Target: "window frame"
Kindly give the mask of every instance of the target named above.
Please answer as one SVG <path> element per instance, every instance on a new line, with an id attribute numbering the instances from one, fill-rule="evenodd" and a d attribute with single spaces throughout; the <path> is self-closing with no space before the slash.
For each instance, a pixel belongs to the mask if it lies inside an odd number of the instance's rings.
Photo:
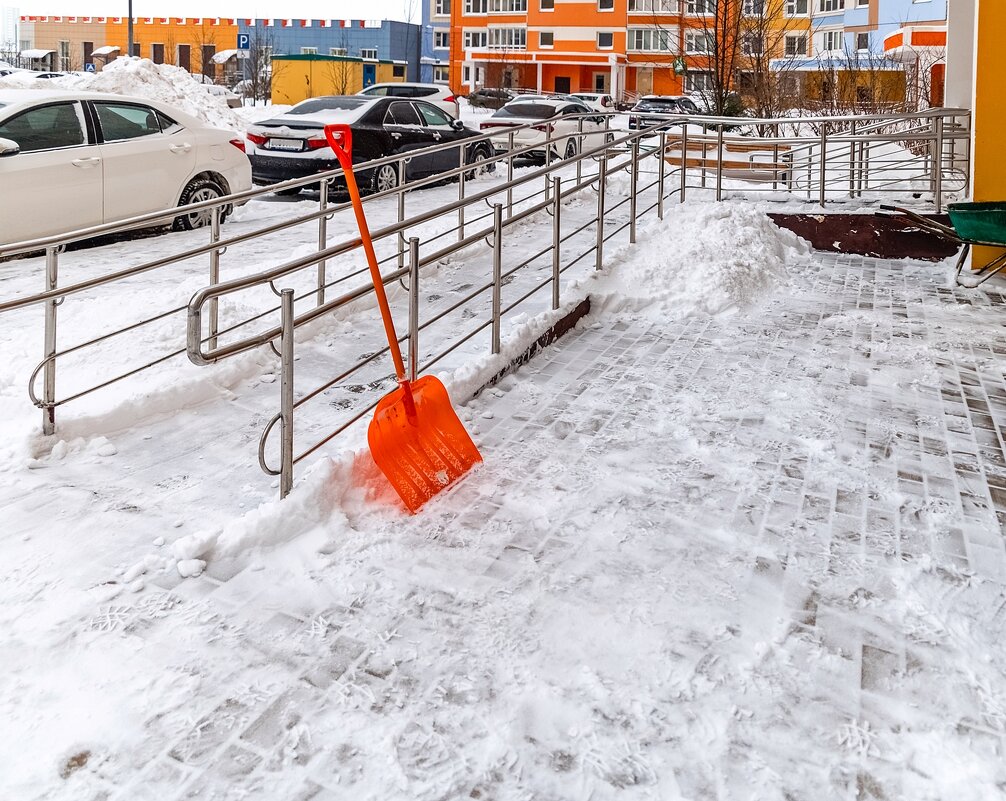
<path id="1" fill-rule="evenodd" d="M 554 31 L 545 31 L 539 30 L 538 33 L 539 40 L 538 45 L 539 49 L 554 49 Z M 541 37 L 546 36 L 551 37 L 550 41 L 546 44 Z"/>
<path id="2" fill-rule="evenodd" d="M 791 58 L 806 57 L 809 52 L 807 31 L 800 31 L 798 32 L 788 32 L 784 35 L 783 50 L 784 57 Z M 802 43 L 802 53 L 800 47 L 794 48 L 794 52 L 790 53 L 789 41 L 796 41 Z"/>
<path id="3" fill-rule="evenodd" d="M 685 31 L 684 40 L 684 53 L 688 55 L 709 55 L 715 50 L 715 43 L 712 37 L 712 33 L 709 29 L 701 28 L 690 28 Z M 704 49 L 695 49 L 689 40 L 691 40 L 693 44 L 696 36 L 701 36 L 704 43 Z"/>
<path id="4" fill-rule="evenodd" d="M 5 136 L 18 144 L 20 149 L 18 156 L 25 154 L 48 152 L 92 145 L 97 143 L 92 141 L 92 137 L 85 119 L 80 103 L 76 101 L 59 100 L 61 101 L 48 102 L 33 106 L 5 120 L 2 124 L 5 126 L 22 117 L 49 108 L 61 106 L 68 106 L 72 109 L 80 127 L 82 141 L 74 144 L 64 144 L 51 147 L 43 147 L 26 149 L 19 139 L 13 138 L 8 131 Z"/>
<path id="5" fill-rule="evenodd" d="M 138 103 L 103 100 L 92 100 L 91 104 L 93 111 L 93 116 L 97 123 L 97 130 L 102 144 L 112 144 L 120 142 L 128 142 L 154 135 L 164 133 L 161 116 L 155 108 Z M 131 136 L 109 139 L 106 135 L 106 129 L 105 122 L 101 119 L 100 107 L 131 108 L 141 110 L 146 114 L 153 115 L 158 125 L 158 131 L 151 130 L 137 136 Z"/>
<path id="6" fill-rule="evenodd" d="M 360 48 L 360 56 L 361 60 L 368 61 L 378 61 L 378 48 Z M 372 53 L 372 55 L 367 55 L 368 53 Z"/>
<path id="7" fill-rule="evenodd" d="M 613 13 L 615 9 L 615 4 L 614 0 L 597 0 L 597 13 Z"/>
<path id="8" fill-rule="evenodd" d="M 433 34 L 434 44 L 433 43 L 434 49 L 449 49 L 450 45 L 450 31 L 438 30 L 434 30 Z M 438 44 L 438 38 L 441 38 L 446 43 Z"/>
<path id="9" fill-rule="evenodd" d="M 442 17 L 449 17 L 451 13 L 451 0 L 433 0 L 434 4 L 433 12 L 433 16 Z"/>

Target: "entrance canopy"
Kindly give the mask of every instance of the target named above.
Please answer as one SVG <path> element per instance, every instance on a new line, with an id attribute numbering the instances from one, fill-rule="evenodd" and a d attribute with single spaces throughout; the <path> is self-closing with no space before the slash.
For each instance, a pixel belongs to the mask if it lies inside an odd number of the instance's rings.
<path id="1" fill-rule="evenodd" d="M 45 49 L 30 49 L 28 50 L 24 50 L 20 52 L 20 57 L 31 60 L 37 60 L 45 58 L 50 55 L 55 54 L 55 50 Z"/>
<path id="2" fill-rule="evenodd" d="M 235 49 L 229 49 L 227 50 L 219 51 L 212 56 L 213 63 L 218 64 L 223 64 L 231 59 L 236 57 L 238 51 Z"/>
<path id="3" fill-rule="evenodd" d="M 107 45 L 94 49 L 92 52 L 92 56 L 106 56 L 120 52 L 120 47 Z"/>

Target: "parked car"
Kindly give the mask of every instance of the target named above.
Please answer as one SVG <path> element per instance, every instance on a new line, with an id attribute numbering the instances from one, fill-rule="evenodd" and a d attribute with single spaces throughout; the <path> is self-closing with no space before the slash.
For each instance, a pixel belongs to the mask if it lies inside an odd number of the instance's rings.
<path id="1" fill-rule="evenodd" d="M 583 102 L 571 95 L 561 94 L 545 94 L 523 93 L 517 95 L 507 103 L 541 100 L 559 100 L 569 102 Z"/>
<path id="2" fill-rule="evenodd" d="M 553 155 L 568 158 L 575 156 L 583 148 L 593 148 L 613 139 L 613 135 L 604 128 L 604 119 L 581 103 L 549 99 L 514 102 L 509 103 L 496 111 L 489 120 L 481 123 L 481 131 L 490 133 L 492 143 L 497 151 L 505 151 L 509 147 L 510 129 L 528 125 L 532 126 L 512 132 L 514 149 L 528 147 L 532 148 L 525 156 L 530 159 L 544 161 L 547 155 L 547 148 L 551 148 Z M 579 141 L 582 132 L 584 142 Z"/>
<path id="3" fill-rule="evenodd" d="M 467 98 L 469 103 L 472 107 L 481 108 L 498 109 L 518 96 L 509 89 L 501 89 L 483 88 L 470 93 Z"/>
<path id="4" fill-rule="evenodd" d="M 208 93 L 214 96 L 221 97 L 226 103 L 229 108 L 239 108 L 243 106 L 242 98 L 239 95 L 223 86 L 206 84 L 204 87 Z"/>
<path id="5" fill-rule="evenodd" d="M 628 125 L 630 129 L 638 129 L 647 128 L 667 121 L 663 115 L 681 114 L 688 115 L 697 115 L 702 113 L 692 100 L 685 96 L 662 96 L 648 95 L 640 99 L 632 108 L 629 113 Z"/>
<path id="6" fill-rule="evenodd" d="M 405 180 L 413 180 L 444 172 L 459 166 L 463 146 L 465 163 L 474 165 L 492 156 L 492 148 L 485 141 L 466 142 L 478 134 L 433 104 L 420 100 L 354 95 L 318 97 L 301 102 L 282 115 L 252 125 L 246 133 L 254 183 L 268 185 L 299 177 L 304 177 L 338 168 L 338 162 L 324 135 L 325 124 L 346 123 L 352 128 L 352 159 L 355 164 L 390 156 L 403 155 L 439 144 L 457 142 L 460 148 L 446 148 L 432 153 L 412 156 L 405 166 Z M 356 179 L 364 191 L 385 191 L 398 185 L 398 165 L 387 164 L 375 169 L 361 170 Z M 282 192 L 296 195 L 299 188 Z"/>
<path id="7" fill-rule="evenodd" d="M 21 89 L 0 91 L 0 244 L 63 233 L 215 198 L 251 188 L 251 172 L 243 141 L 231 132 L 215 129 L 171 106 L 153 100 L 99 93 Z M 209 211 L 178 215 L 173 227 L 188 230 L 209 223 Z"/>
<path id="8" fill-rule="evenodd" d="M 393 82 L 387 83 L 374 84 L 357 93 L 369 97 L 391 97 L 419 99 L 437 106 L 455 118 L 459 116 L 460 111 L 458 102 L 447 86 L 435 84 Z"/>
<path id="9" fill-rule="evenodd" d="M 611 95 L 603 93 L 575 93 L 571 96 L 593 109 L 604 112 L 611 112 L 615 111 L 615 103 Z"/>

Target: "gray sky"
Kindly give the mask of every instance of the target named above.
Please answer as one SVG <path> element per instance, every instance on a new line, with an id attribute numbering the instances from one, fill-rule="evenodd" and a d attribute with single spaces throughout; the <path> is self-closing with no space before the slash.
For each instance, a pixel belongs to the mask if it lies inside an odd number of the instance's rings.
<path id="1" fill-rule="evenodd" d="M 366 19 L 408 19 L 411 10 L 418 23 L 420 15 L 420 0 L 282 0 L 194 0 L 133 0 L 133 15 L 139 17 L 200 17 L 204 16 L 225 17 Z M 0 0 L 0 5 L 18 8 L 23 15 L 127 16 L 128 0 L 35 0 L 20 3 Z"/>

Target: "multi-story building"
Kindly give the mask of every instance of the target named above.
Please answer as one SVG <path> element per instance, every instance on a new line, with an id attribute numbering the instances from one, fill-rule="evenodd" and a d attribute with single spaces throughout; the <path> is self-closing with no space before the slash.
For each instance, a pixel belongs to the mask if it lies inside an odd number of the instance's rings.
<path id="1" fill-rule="evenodd" d="M 423 42 L 420 75 L 422 82 L 448 83 L 450 66 L 450 36 L 452 0 L 422 0 L 422 28 Z"/>
<path id="2" fill-rule="evenodd" d="M 239 34 L 247 34 L 253 48 L 270 54 L 343 56 L 371 62 L 392 62 L 402 65 L 405 79 L 419 80 L 421 30 L 418 25 L 394 21 L 300 19 L 170 18 L 133 18 L 133 55 L 148 58 L 155 62 L 177 65 L 193 72 L 228 81 L 240 79 L 243 71 L 237 47 Z M 111 60 L 127 53 L 128 19 L 120 17 L 48 17 L 21 16 L 20 50 L 34 55 L 47 54 L 36 60 L 54 69 L 71 70 L 100 69 Z"/>
<path id="3" fill-rule="evenodd" d="M 706 90 L 712 85 L 712 50 L 725 37 L 716 25 L 730 29 L 730 36 L 741 36 L 738 74 L 754 74 L 774 59 L 784 60 L 787 55 L 806 57 L 810 52 L 808 0 L 734 0 L 717 15 L 716 0 L 455 0 L 452 16 L 452 60 L 451 85 L 461 92 L 481 86 L 513 86 L 553 92 L 600 91 L 618 96 L 653 93 L 668 94 Z"/>
<path id="4" fill-rule="evenodd" d="M 18 28 L 19 18 L 19 12 L 17 8 L 0 5 L 0 58 L 9 53 L 13 53 L 19 46 Z"/>

